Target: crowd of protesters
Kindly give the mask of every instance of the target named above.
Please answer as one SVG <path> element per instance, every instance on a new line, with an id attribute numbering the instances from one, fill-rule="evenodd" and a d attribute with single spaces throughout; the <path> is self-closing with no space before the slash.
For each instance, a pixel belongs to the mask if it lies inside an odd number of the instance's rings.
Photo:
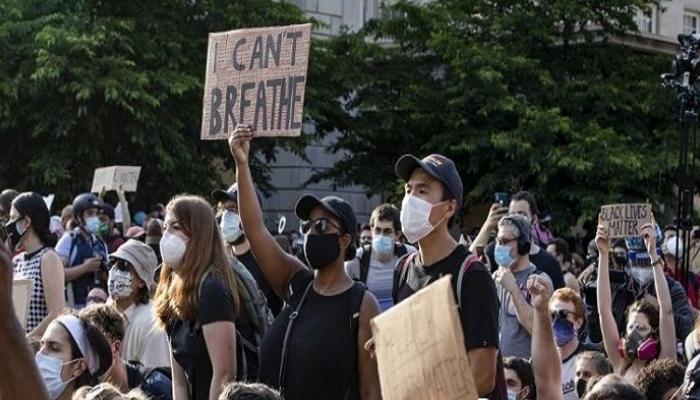
<path id="1" fill-rule="evenodd" d="M 319 399 L 382 399 L 370 320 L 444 276 L 451 275 L 475 390 L 484 399 L 691 399 L 700 394 L 700 330 L 697 326 L 700 235 L 684 250 L 681 231 L 672 226 L 661 227 L 653 220 L 643 227 L 636 242 L 611 238 L 609 225 L 599 221 L 595 238 L 582 250 L 544 226 L 534 195 L 524 190 L 494 204 L 477 235 L 455 238 L 452 227 L 463 209 L 464 188 L 454 161 L 437 153 L 421 158 L 406 154 L 395 163 L 396 176 L 406 184 L 401 207 L 382 203 L 362 226 L 350 204 L 340 197 L 303 195 L 294 206 L 301 230 L 282 235 L 268 231 L 249 165 L 251 128 L 239 125 L 228 141 L 236 167 L 236 184 L 203 197 L 182 193 L 141 213 L 131 210 L 121 189 L 116 207 L 104 202 L 103 194 L 81 193 L 58 215 L 52 217 L 41 194 L 5 189 L 0 194 L 0 358 L 0 398 L 5 399 Z M 27 316 L 15 317 L 11 297 L 13 279 L 32 281 Z M 681 267 L 684 252 L 690 252 L 691 269 L 687 274 Z"/>

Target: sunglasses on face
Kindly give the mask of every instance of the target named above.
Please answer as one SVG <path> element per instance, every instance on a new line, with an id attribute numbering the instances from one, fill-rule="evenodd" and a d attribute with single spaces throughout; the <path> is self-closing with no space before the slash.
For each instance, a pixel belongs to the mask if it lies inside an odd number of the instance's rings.
<path id="1" fill-rule="evenodd" d="M 116 258 L 112 258 L 114 259 L 111 259 L 109 264 L 110 270 L 113 266 L 114 267 L 118 270 L 124 272 L 129 272 L 130 270 L 130 263 L 124 260 Z"/>
<path id="2" fill-rule="evenodd" d="M 555 310 L 550 312 L 550 316 L 552 320 L 558 319 L 563 320 L 568 319 L 568 315 L 573 315 L 574 313 L 568 310 L 560 309 L 562 310 Z"/>
<path id="3" fill-rule="evenodd" d="M 518 240 L 518 238 L 511 238 L 497 237 L 496 239 L 496 243 L 500 245 L 506 245 L 513 242 Z"/>
<path id="4" fill-rule="evenodd" d="M 340 227 L 326 218 L 319 218 L 315 220 L 301 221 L 301 230 L 303 234 L 308 234 L 313 227 L 314 232 L 319 234 L 323 234 L 327 233 L 331 226 L 336 228 L 338 231 L 342 231 Z"/>

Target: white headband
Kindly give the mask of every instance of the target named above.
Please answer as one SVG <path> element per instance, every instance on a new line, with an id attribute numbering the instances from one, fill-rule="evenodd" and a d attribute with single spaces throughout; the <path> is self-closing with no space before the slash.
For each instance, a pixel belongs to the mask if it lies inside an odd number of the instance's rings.
<path id="1" fill-rule="evenodd" d="M 86 331 L 80 319 L 73 315 L 62 315 L 57 318 L 56 321 L 63 325 L 76 343 L 78 348 L 87 361 L 89 372 L 94 375 L 98 368 L 98 358 L 89 344 Z"/>

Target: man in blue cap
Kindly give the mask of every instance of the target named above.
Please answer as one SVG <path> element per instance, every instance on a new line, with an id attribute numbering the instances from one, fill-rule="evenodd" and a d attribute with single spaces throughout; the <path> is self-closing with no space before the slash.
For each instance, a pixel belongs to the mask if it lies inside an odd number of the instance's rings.
<path id="1" fill-rule="evenodd" d="M 404 234 L 410 243 L 418 246 L 418 252 L 407 256 L 399 264 L 394 275 L 393 296 L 395 303 L 402 301 L 446 274 L 451 274 L 455 296 L 460 305 L 460 314 L 468 357 L 473 368 L 472 372 L 480 397 L 491 399 L 507 399 L 499 350 L 499 312 L 498 299 L 494 282 L 486 267 L 472 257 L 465 246 L 458 244 L 450 234 L 449 229 L 462 205 L 463 185 L 453 161 L 443 155 L 433 154 L 421 159 L 411 155 L 403 155 L 395 165 L 396 174 L 405 182 L 405 196 L 402 203 L 401 222 Z"/>

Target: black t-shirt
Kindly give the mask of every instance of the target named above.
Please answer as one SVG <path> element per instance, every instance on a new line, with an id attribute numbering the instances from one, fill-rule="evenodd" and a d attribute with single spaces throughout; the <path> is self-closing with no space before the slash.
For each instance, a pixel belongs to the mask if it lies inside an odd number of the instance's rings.
<path id="1" fill-rule="evenodd" d="M 292 277 L 287 305 L 271 326 L 263 342 L 260 353 L 261 359 L 260 377 L 262 382 L 274 387 L 281 387 L 285 400 L 352 400 L 359 399 L 357 325 L 358 321 L 354 314 L 358 311 L 366 289 L 361 283 L 355 283 L 351 288 L 340 294 L 329 296 L 320 295 L 311 287 L 294 323 L 288 344 L 284 382 L 279 382 L 280 365 L 283 343 L 289 321 L 289 316 L 299 302 L 307 287 L 313 280 L 313 271 L 301 270 Z"/>
<path id="2" fill-rule="evenodd" d="M 270 285 L 265 277 L 251 251 L 249 251 L 237 257 L 240 262 L 246 267 L 256 281 L 260 289 L 266 297 L 268 306 L 275 317 L 279 315 L 283 304 L 282 300 L 277 295 Z"/>
<path id="3" fill-rule="evenodd" d="M 486 267 L 481 263 L 475 263 L 464 276 L 461 291 L 462 306 L 460 313 L 466 349 L 469 350 L 499 345 L 499 302 L 494 281 Z M 423 266 L 419 253 L 412 257 L 405 276 L 405 282 L 400 282 L 402 261 L 397 268 L 394 275 L 393 296 L 395 304 L 403 300 L 447 274 L 452 274 L 452 285 L 456 295 L 458 272 L 469 253 L 463 245 L 458 245 L 454 251 L 445 258 L 430 266 Z M 506 399 L 505 386 L 500 354 L 499 353 L 497 366 L 496 389 L 486 398 L 493 399 Z"/>
<path id="4" fill-rule="evenodd" d="M 199 291 L 199 308 L 196 321 L 185 321 L 179 320 L 166 330 L 171 344 L 174 358 L 184 371 L 186 376 L 191 400 L 208 400 L 211 381 L 213 374 L 213 369 L 203 334 L 202 326 L 212 323 L 224 321 L 235 322 L 236 318 L 232 295 L 230 291 L 222 278 L 210 273 L 206 275 Z"/>
<path id="5" fill-rule="evenodd" d="M 554 291 L 565 286 L 564 276 L 559 262 L 541 247 L 538 253 L 534 254 L 530 254 L 529 256 L 531 263 L 535 265 L 537 269 L 547 274 L 550 278 L 552 282 Z M 489 258 L 492 268 L 493 273 L 498 267 L 495 262 L 494 253 L 495 246 L 494 242 L 490 242 L 484 251 Z"/>

